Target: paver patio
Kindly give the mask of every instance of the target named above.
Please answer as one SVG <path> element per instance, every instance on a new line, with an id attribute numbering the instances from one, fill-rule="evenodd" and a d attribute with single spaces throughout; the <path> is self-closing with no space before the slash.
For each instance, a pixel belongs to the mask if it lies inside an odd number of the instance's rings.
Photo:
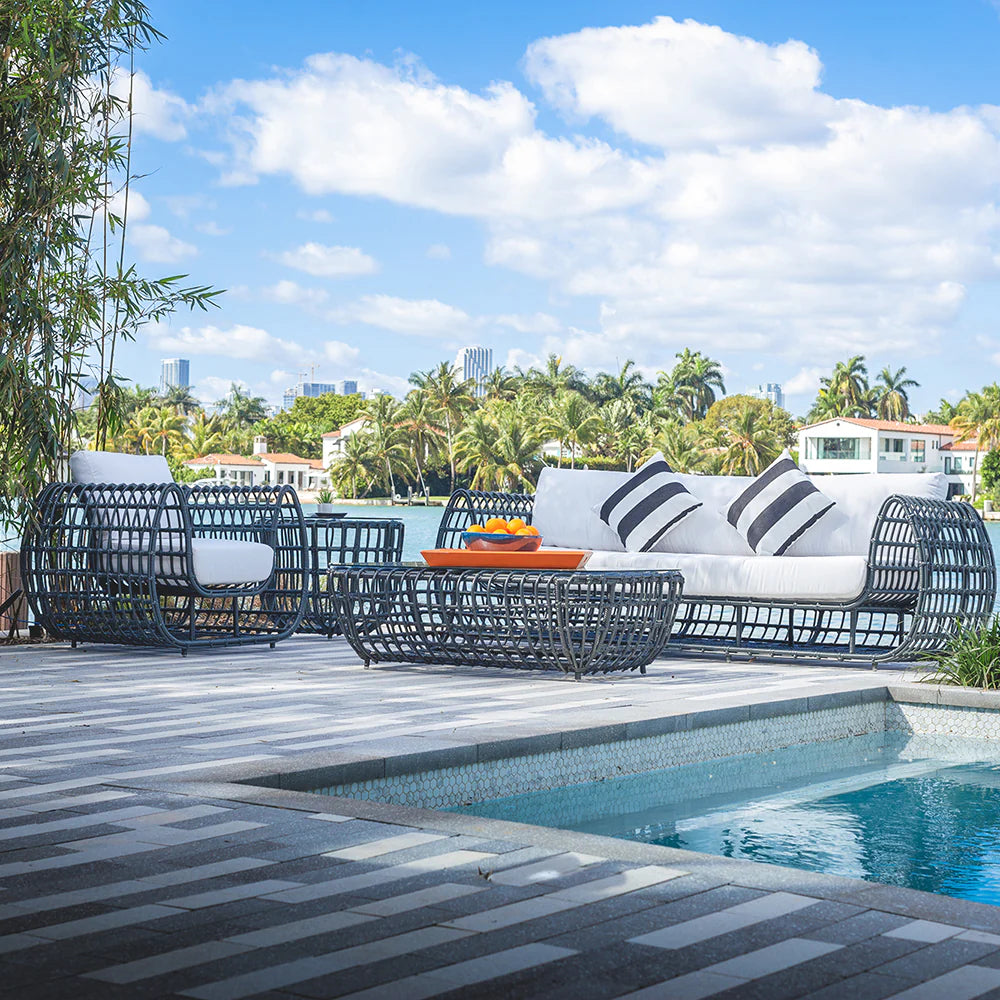
<path id="1" fill-rule="evenodd" d="M 291 997 L 518 997 L 765 998 L 1000 997 L 1000 909 L 881 886 L 561 831 L 231 783 L 251 771 L 281 771 L 599 727 L 609 735 L 643 719 L 879 687 L 899 681 L 899 673 L 835 667 L 663 660 L 646 675 L 586 679 L 469 669 L 381 666 L 365 672 L 343 641 L 299 637 L 274 650 L 247 648 L 189 655 L 115 648 L 17 647 L 0 650 L 0 887 L 0 996 L 51 998 L 185 997 L 206 1000 Z"/>

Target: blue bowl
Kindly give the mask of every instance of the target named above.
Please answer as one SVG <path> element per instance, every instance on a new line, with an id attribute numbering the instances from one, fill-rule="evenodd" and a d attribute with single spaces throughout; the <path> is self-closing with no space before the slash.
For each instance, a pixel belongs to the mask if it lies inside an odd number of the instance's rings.
<path id="1" fill-rule="evenodd" d="M 508 535 L 483 532 L 462 532 L 462 539 L 467 548 L 473 551 L 537 551 L 542 541 L 541 536 L 535 535 Z"/>

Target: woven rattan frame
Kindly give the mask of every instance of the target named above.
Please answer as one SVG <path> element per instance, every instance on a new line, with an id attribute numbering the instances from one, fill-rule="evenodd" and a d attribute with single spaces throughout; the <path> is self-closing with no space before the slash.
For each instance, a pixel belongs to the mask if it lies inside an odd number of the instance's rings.
<path id="1" fill-rule="evenodd" d="M 867 581 L 861 596 L 850 602 L 757 601 L 743 598 L 703 597 L 686 593 L 676 615 L 671 640 L 664 653 L 717 653 L 733 655 L 831 659 L 872 662 L 905 660 L 943 649 L 961 624 L 970 628 L 985 624 L 992 612 L 996 593 L 996 569 L 993 549 L 979 514 L 966 503 L 894 495 L 885 501 L 877 517 L 869 549 Z M 437 546 L 458 545 L 462 528 L 484 514 L 530 518 L 533 497 L 522 494 L 509 494 L 509 507 L 504 508 L 504 494 L 458 491 L 446 509 L 438 533 Z"/>
<path id="2" fill-rule="evenodd" d="M 337 565 L 373 565 L 394 564 L 402 561 L 405 525 L 398 519 L 352 518 L 334 518 L 312 515 L 305 518 L 310 557 L 310 593 L 306 611 L 298 631 L 332 636 L 341 634 L 340 623 L 329 602 L 327 588 L 329 567 Z"/>
<path id="3" fill-rule="evenodd" d="M 38 498 L 23 537 L 21 559 L 23 581 L 36 621 L 57 639 L 180 648 L 275 642 L 292 634 L 300 622 L 306 598 L 306 541 L 301 507 L 291 486 L 262 487 L 59 483 L 48 486 Z M 195 580 L 191 563 L 191 541 L 196 538 L 219 538 L 263 542 L 274 549 L 274 568 L 268 580 L 251 585 L 203 587 Z"/>
<path id="4" fill-rule="evenodd" d="M 671 571 L 601 572 L 399 567 L 336 567 L 330 570 L 330 592 L 345 638 L 366 664 L 380 661 L 559 670 L 580 677 L 585 674 L 642 669 L 658 655 L 668 639 L 682 584 L 681 574 Z"/>

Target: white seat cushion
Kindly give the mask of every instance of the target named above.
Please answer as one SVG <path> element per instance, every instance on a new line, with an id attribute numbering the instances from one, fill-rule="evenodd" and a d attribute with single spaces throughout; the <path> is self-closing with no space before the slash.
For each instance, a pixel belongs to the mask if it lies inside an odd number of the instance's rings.
<path id="1" fill-rule="evenodd" d="M 149 484 L 172 483 L 174 479 L 165 458 L 158 455 L 133 455 L 110 452 L 80 450 L 73 453 L 70 458 L 70 469 L 72 480 L 77 483 L 122 484 Z"/>
<path id="2" fill-rule="evenodd" d="M 262 582 L 268 579 L 274 566 L 274 549 L 263 543 L 239 540 L 212 538 L 194 538 L 192 542 L 192 563 L 195 580 L 202 586 L 238 585 Z"/>
<path id="3" fill-rule="evenodd" d="M 802 557 L 749 555 L 745 556 L 693 553 L 622 553 L 595 551 L 586 565 L 587 570 L 678 569 L 684 576 L 683 595 L 691 597 L 732 597 L 768 600 L 843 601 L 857 597 L 863 590 L 867 575 L 867 561 L 862 555 Z"/>

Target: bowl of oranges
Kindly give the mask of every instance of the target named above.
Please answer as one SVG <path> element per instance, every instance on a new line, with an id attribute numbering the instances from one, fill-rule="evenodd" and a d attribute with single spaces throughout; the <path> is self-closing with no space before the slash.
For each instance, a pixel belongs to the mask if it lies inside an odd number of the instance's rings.
<path id="1" fill-rule="evenodd" d="M 536 527 L 527 524 L 520 518 L 507 519 L 495 517 L 487 520 L 484 525 L 472 524 L 463 534 L 463 540 L 469 550 L 478 551 L 532 552 L 538 550 L 541 545 L 542 539 Z"/>

